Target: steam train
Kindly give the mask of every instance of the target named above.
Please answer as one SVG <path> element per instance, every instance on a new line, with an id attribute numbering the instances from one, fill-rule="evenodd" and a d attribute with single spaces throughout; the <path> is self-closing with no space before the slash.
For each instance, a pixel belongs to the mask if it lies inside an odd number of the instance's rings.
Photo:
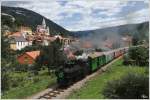
<path id="1" fill-rule="evenodd" d="M 70 62 L 66 62 L 61 68 L 56 71 L 57 81 L 58 85 L 61 87 L 66 87 L 82 79 L 88 75 L 96 71 L 106 64 L 113 60 L 114 59 L 122 55 L 128 51 L 128 47 L 123 47 L 125 48 L 121 48 L 106 52 L 93 52 L 88 54 L 86 58 L 84 58 L 80 57 L 80 58 Z"/>

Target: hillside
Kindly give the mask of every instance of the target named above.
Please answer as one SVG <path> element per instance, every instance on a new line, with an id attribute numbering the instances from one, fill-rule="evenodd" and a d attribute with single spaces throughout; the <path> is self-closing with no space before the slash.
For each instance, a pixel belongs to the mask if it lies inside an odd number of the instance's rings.
<path id="1" fill-rule="evenodd" d="M 78 38 L 81 38 L 82 41 L 87 41 L 91 43 L 97 47 L 102 48 L 103 44 L 106 44 L 107 46 L 111 46 L 112 43 L 112 46 L 115 46 L 115 48 L 119 46 L 120 47 L 125 46 L 124 42 L 122 40 L 123 38 L 127 36 L 127 35 L 132 37 L 132 43 L 133 45 L 137 45 L 143 43 L 143 42 L 145 43 L 149 43 L 149 23 L 147 22 L 143 22 L 145 23 L 133 24 L 129 24 L 112 27 L 109 27 L 100 29 L 92 30 L 82 31 L 72 32 L 72 36 L 74 36 Z M 147 42 L 144 42 L 145 41 Z"/>
<path id="2" fill-rule="evenodd" d="M 50 29 L 50 33 L 53 34 L 62 34 L 66 35 L 69 34 L 69 31 L 68 31 L 55 23 L 41 15 L 37 13 L 30 10 L 28 10 L 23 8 L 13 7 L 9 7 L 3 6 L 2 5 L 1 10 L 2 26 L 5 25 L 9 26 L 11 24 L 9 23 L 20 25 L 25 25 L 31 27 L 32 27 L 33 30 L 35 30 L 36 26 L 40 24 L 41 24 L 43 18 L 45 18 L 46 22 L 46 23 L 49 27 Z M 14 26 L 13 24 L 12 26 Z M 11 26 L 10 28 L 12 28 Z"/>
<path id="3" fill-rule="evenodd" d="M 99 35 L 100 36 L 104 34 L 112 35 L 113 34 L 121 35 L 125 35 L 127 34 L 132 35 L 136 34 L 142 36 L 144 38 L 148 37 L 149 29 L 149 23 L 147 22 L 143 22 L 145 23 L 135 24 L 130 24 L 118 26 L 105 28 L 101 29 L 92 30 L 82 31 L 73 32 L 73 34 L 71 35 L 78 37 L 85 37 L 92 36 L 96 35 L 95 36 Z"/>

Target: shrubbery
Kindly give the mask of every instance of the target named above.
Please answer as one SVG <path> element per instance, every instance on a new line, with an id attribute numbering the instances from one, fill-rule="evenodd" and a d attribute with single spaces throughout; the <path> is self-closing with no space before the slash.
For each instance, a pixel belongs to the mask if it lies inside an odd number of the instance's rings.
<path id="1" fill-rule="evenodd" d="M 16 74 L 14 74 L 10 76 L 10 85 L 11 87 L 15 87 L 23 85 L 23 81 L 25 81 L 25 77 L 22 75 Z"/>
<path id="2" fill-rule="evenodd" d="M 15 63 L 12 65 L 16 72 L 27 72 L 28 70 L 28 65 L 27 64 L 23 64 Z"/>
<path id="3" fill-rule="evenodd" d="M 137 74 L 130 73 L 128 74 L 122 78 L 118 80 L 109 81 L 104 89 L 103 94 L 105 98 L 116 99 L 144 99 L 149 98 L 149 80 L 148 76 L 141 75 Z"/>

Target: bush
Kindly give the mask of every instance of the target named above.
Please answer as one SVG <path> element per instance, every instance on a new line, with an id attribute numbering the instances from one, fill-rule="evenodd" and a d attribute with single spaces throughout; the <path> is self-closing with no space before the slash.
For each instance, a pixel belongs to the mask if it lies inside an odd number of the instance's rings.
<path id="1" fill-rule="evenodd" d="M 40 79 L 38 77 L 34 77 L 33 79 L 33 83 L 35 83 L 39 82 Z"/>
<path id="2" fill-rule="evenodd" d="M 130 55 L 124 55 L 123 58 L 123 64 L 126 65 L 136 65 L 136 61 L 131 59 L 129 56 Z"/>
<path id="3" fill-rule="evenodd" d="M 11 87 L 17 87 L 23 85 L 23 83 L 25 80 L 24 76 L 16 73 L 13 73 L 11 76 L 10 80 L 11 82 Z"/>
<path id="4" fill-rule="evenodd" d="M 119 80 L 115 80 L 111 81 L 106 84 L 106 87 L 104 87 L 103 94 L 105 98 L 118 99 L 142 99 L 146 98 L 145 99 L 149 98 L 149 80 L 148 76 L 141 75 L 129 73 L 130 74 L 128 74 L 120 79 Z"/>
<path id="5" fill-rule="evenodd" d="M 21 64 L 17 61 L 14 61 L 11 65 L 11 67 L 15 69 L 15 71 L 20 72 L 27 72 L 28 70 L 28 64 Z"/>

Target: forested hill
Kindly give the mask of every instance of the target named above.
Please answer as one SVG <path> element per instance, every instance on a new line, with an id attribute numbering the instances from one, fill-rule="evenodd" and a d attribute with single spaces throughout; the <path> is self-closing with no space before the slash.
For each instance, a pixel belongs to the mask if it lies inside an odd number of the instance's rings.
<path id="1" fill-rule="evenodd" d="M 127 34 L 134 35 L 138 35 L 139 37 L 142 36 L 144 38 L 148 37 L 149 31 L 149 22 L 142 22 L 144 23 L 134 24 L 129 24 L 117 26 L 104 28 L 100 29 L 92 30 L 82 31 L 72 32 L 73 34 L 71 35 L 78 37 L 84 37 L 96 35 L 111 34 L 125 35 Z"/>
<path id="2" fill-rule="evenodd" d="M 36 26 L 42 23 L 43 18 L 45 18 L 46 22 L 46 23 L 49 27 L 50 29 L 50 33 L 53 34 L 61 34 L 68 35 L 69 33 L 69 31 L 68 31 L 55 23 L 41 15 L 37 13 L 30 10 L 25 9 L 23 8 L 15 7 L 11 7 L 1 6 L 1 13 L 2 25 L 6 25 L 11 27 L 9 28 L 13 28 L 10 26 L 14 26 L 13 24 L 21 25 L 25 25 L 31 27 L 32 27 L 33 30 L 35 30 Z"/>

